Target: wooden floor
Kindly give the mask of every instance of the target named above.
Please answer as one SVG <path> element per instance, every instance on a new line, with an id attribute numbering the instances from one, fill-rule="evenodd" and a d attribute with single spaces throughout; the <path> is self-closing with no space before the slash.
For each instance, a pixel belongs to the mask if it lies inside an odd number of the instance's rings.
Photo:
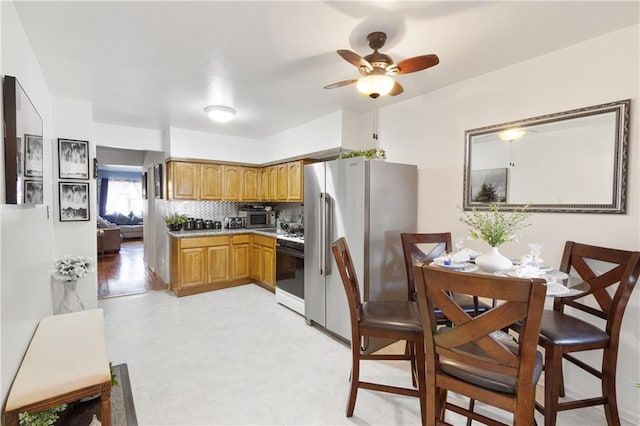
<path id="1" fill-rule="evenodd" d="M 120 253 L 109 253 L 98 256 L 97 272 L 98 278 L 98 299 L 142 293 L 152 290 L 163 290 L 167 288 L 163 281 L 155 276 L 151 270 L 145 265 L 143 256 L 144 252 L 143 240 L 126 240 L 122 242 Z"/>

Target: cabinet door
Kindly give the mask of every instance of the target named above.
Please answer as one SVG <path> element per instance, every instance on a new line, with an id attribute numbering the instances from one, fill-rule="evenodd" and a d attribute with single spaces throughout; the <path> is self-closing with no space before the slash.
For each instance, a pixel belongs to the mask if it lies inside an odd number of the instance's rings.
<path id="1" fill-rule="evenodd" d="M 263 282 L 263 267 L 262 248 L 261 246 L 252 244 L 251 247 L 251 278 L 258 282 Z"/>
<path id="2" fill-rule="evenodd" d="M 249 259 L 250 255 L 249 250 L 250 245 L 248 243 L 244 244 L 232 244 L 232 279 L 236 279 L 247 278 L 250 276 L 249 269 Z"/>
<path id="3" fill-rule="evenodd" d="M 198 198 L 199 168 L 199 163 L 171 162 L 172 174 L 171 184 L 172 186 L 172 196 L 174 199 L 197 200 Z"/>
<path id="4" fill-rule="evenodd" d="M 207 250 L 208 282 L 211 283 L 230 281 L 230 268 L 229 245 L 225 246 L 218 246 L 208 247 Z"/>
<path id="5" fill-rule="evenodd" d="M 182 249 L 180 255 L 181 262 L 180 269 L 181 270 L 180 283 L 180 288 L 192 287 L 206 284 L 207 280 L 206 263 L 206 253 L 205 248 L 190 248 L 186 249 Z"/>
<path id="6" fill-rule="evenodd" d="M 258 201 L 258 172 L 257 168 L 249 167 L 241 167 L 242 179 L 241 187 L 242 191 L 241 196 L 241 201 Z"/>
<path id="7" fill-rule="evenodd" d="M 201 171 L 200 176 L 200 200 L 222 200 L 223 194 L 223 166 L 216 164 L 200 164 Z"/>
<path id="8" fill-rule="evenodd" d="M 277 201 L 288 201 L 288 166 L 285 162 L 285 164 L 281 164 L 277 165 Z"/>
<path id="9" fill-rule="evenodd" d="M 269 179 L 268 200 L 271 201 L 277 201 L 278 197 L 278 190 L 277 192 L 278 185 L 277 180 L 278 174 L 278 170 L 276 166 L 268 166 Z"/>
<path id="10" fill-rule="evenodd" d="M 237 201 L 240 199 L 241 181 L 241 167 L 237 166 L 227 166 L 225 165 L 223 169 L 224 171 L 224 200 L 233 201 Z"/>
<path id="11" fill-rule="evenodd" d="M 302 169 L 303 165 L 302 161 L 297 161 L 288 163 L 288 201 L 303 201 L 303 176 Z"/>
<path id="12" fill-rule="evenodd" d="M 262 247 L 262 282 L 272 287 L 275 287 L 275 250 L 270 247 Z"/>
<path id="13" fill-rule="evenodd" d="M 259 189 L 259 197 L 260 201 L 269 201 L 269 167 L 264 167 L 259 169 L 259 181 L 258 185 Z"/>

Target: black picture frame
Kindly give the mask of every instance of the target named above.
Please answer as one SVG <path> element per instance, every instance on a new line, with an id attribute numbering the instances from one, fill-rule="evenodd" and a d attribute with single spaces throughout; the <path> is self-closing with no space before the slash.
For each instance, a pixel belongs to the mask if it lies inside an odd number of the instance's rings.
<path id="1" fill-rule="evenodd" d="M 90 217 L 89 186 L 89 182 L 59 182 L 59 212 L 60 222 L 89 221 Z"/>
<path id="2" fill-rule="evenodd" d="M 89 179 L 89 141 L 79 140 L 58 138 L 58 167 L 60 179 L 74 179 L 85 180 Z"/>
<path id="3" fill-rule="evenodd" d="M 98 178 L 98 160 L 95 156 L 93 159 L 93 178 L 96 179 Z"/>
<path id="4" fill-rule="evenodd" d="M 159 164 L 154 167 L 154 180 L 155 194 L 155 198 L 160 199 L 164 198 L 163 197 L 162 188 L 163 187 L 162 182 L 162 164 Z"/>
<path id="5" fill-rule="evenodd" d="M 24 198 L 24 204 L 43 204 L 44 189 L 42 180 L 24 180 L 24 192 L 23 190 Z"/>
<path id="6" fill-rule="evenodd" d="M 148 199 L 148 192 L 147 188 L 148 184 L 147 172 L 143 172 L 142 175 L 141 180 L 141 184 L 142 192 L 141 190 L 142 198 L 144 199 Z"/>

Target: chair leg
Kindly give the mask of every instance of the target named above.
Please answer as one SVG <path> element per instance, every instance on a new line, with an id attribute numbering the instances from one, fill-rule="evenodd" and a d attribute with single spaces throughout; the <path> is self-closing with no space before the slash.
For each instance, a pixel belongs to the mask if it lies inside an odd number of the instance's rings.
<path id="1" fill-rule="evenodd" d="M 563 374 L 564 376 L 563 367 L 563 363 L 561 359 L 560 364 L 558 370 L 558 377 L 560 382 L 559 395 L 561 397 L 565 397 L 565 392 L 564 379 Z"/>
<path id="2" fill-rule="evenodd" d="M 474 399 L 470 399 L 469 406 L 469 411 L 474 412 L 475 405 L 475 401 Z M 467 418 L 467 422 L 466 424 L 467 426 L 471 426 L 473 421 L 472 418 Z"/>
<path id="3" fill-rule="evenodd" d="M 411 359 L 411 364 L 417 368 L 417 381 L 420 404 L 421 421 L 423 426 L 427 425 L 427 398 L 426 383 L 425 362 L 424 343 L 423 336 L 421 335 L 415 338 L 417 339 L 413 342 L 412 349 L 415 353 L 415 359 Z M 411 376 L 415 379 L 415 376 Z"/>
<path id="4" fill-rule="evenodd" d="M 346 417 L 352 417 L 354 409 L 359 385 L 359 365 L 360 361 L 359 352 L 359 348 L 354 346 L 352 342 L 352 346 L 355 348 L 352 351 L 352 368 L 350 380 L 350 390 L 346 413 Z"/>
<path id="5" fill-rule="evenodd" d="M 607 397 L 607 402 L 603 405 L 608 426 L 621 426 L 617 405 L 616 386 L 616 358 L 618 357 L 609 350 L 605 349 L 603 354 L 602 379 L 601 385 L 602 387 L 602 395 Z"/>
<path id="6" fill-rule="evenodd" d="M 417 373 L 416 366 L 417 360 L 416 353 L 418 349 L 416 347 L 416 343 L 408 340 L 406 342 L 405 354 L 410 357 L 411 367 L 412 387 L 419 387 L 419 379 L 417 382 L 416 377 Z"/>
<path id="7" fill-rule="evenodd" d="M 544 413 L 545 426 L 555 426 L 558 412 L 558 404 L 561 381 L 561 375 L 557 373 L 561 367 L 562 361 L 562 352 L 553 348 L 545 348 L 545 366 Z"/>

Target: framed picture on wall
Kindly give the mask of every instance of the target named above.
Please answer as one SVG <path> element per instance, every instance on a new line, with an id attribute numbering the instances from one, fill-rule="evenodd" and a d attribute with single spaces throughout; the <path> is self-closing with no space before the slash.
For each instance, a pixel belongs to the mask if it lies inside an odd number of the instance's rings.
<path id="1" fill-rule="evenodd" d="M 59 161 L 58 166 L 60 179 L 89 179 L 89 145 L 88 141 L 65 139 L 58 138 L 58 146 Z"/>
<path id="2" fill-rule="evenodd" d="M 143 172 L 142 174 L 141 181 L 141 192 L 143 200 L 148 198 L 147 187 L 148 184 L 147 179 L 147 172 Z"/>
<path id="3" fill-rule="evenodd" d="M 475 170 L 471 170 L 471 202 L 507 202 L 508 168 L 495 168 L 497 169 Z"/>
<path id="4" fill-rule="evenodd" d="M 43 204 L 43 181 L 39 180 L 24 180 L 24 204 Z"/>
<path id="5" fill-rule="evenodd" d="M 154 167 L 154 180 L 155 194 L 155 198 L 159 199 L 163 198 L 162 189 L 162 164 L 159 164 Z"/>
<path id="6" fill-rule="evenodd" d="M 59 213 L 61 222 L 76 221 L 89 221 L 89 183 L 79 182 L 59 182 Z"/>
<path id="7" fill-rule="evenodd" d="M 43 177 L 43 146 L 42 137 L 37 135 L 25 134 L 24 137 L 25 141 L 24 164 L 24 177 Z"/>

